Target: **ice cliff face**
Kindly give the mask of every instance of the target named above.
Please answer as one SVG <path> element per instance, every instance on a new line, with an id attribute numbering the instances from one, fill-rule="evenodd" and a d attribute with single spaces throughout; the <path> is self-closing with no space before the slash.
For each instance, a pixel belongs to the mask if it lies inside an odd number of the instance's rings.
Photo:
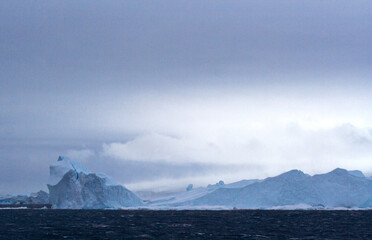
<path id="1" fill-rule="evenodd" d="M 330 173 L 311 176 L 297 170 L 293 170 L 282 174 L 276 177 L 268 178 L 260 182 L 254 183 L 242 188 L 220 188 L 197 199 L 179 204 L 177 206 L 183 205 L 202 206 L 224 206 L 242 208 L 269 208 L 277 206 L 285 206 L 303 204 L 311 206 L 332 208 L 341 207 L 357 207 L 359 208 L 372 207 L 372 181 L 364 177 L 362 173 L 358 171 L 353 171 L 349 172 L 343 169 L 336 169 Z"/>
<path id="2" fill-rule="evenodd" d="M 49 192 L 49 198 L 50 202 L 54 208 L 88 209 L 120 208 L 129 207 L 135 207 L 143 205 L 142 200 L 133 193 L 121 185 L 118 184 L 106 175 L 98 173 L 93 173 L 80 164 L 65 157 L 59 157 L 58 161 L 50 166 L 50 177 L 48 186 Z"/>

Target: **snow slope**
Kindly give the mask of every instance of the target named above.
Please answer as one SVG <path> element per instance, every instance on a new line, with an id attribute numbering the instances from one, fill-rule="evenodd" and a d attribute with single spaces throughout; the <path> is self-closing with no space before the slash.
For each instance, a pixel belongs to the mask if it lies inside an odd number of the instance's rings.
<path id="1" fill-rule="evenodd" d="M 196 206 L 221 206 L 241 208 L 272 208 L 278 206 L 293 206 L 301 204 L 308 206 L 332 208 L 343 207 L 349 208 L 354 207 L 363 208 L 368 207 L 372 207 L 372 181 L 359 174 L 342 169 L 336 169 L 329 173 L 310 176 L 298 170 L 293 170 L 282 174 L 276 177 L 268 178 L 261 182 L 257 182 L 242 188 L 220 188 L 197 199 L 182 203 L 182 205 L 189 206 L 189 205 Z M 175 204 L 175 206 L 180 206 L 180 204 Z"/>
<path id="2" fill-rule="evenodd" d="M 261 180 L 256 179 L 253 179 L 249 180 L 241 180 L 237 182 L 229 183 L 231 184 L 226 184 L 223 186 L 221 187 L 226 188 L 241 188 L 246 186 L 260 181 Z"/>
<path id="3" fill-rule="evenodd" d="M 361 171 L 357 170 L 351 170 L 353 171 L 348 171 L 348 173 L 352 175 L 357 177 L 361 177 L 364 178 L 365 176 Z"/>
<path id="4" fill-rule="evenodd" d="M 142 200 L 133 193 L 124 187 L 118 184 L 107 176 L 101 173 L 93 173 L 79 163 L 65 157 L 59 157 L 58 161 L 50 166 L 50 178 L 48 186 L 50 202 L 54 208 L 85 209 L 95 209 L 116 208 L 135 207 L 143 205 Z"/>
<path id="5" fill-rule="evenodd" d="M 255 180 L 243 180 L 236 182 L 228 184 L 224 184 L 223 180 L 217 183 L 212 185 L 211 184 L 206 187 L 191 188 L 187 188 L 188 190 L 181 192 L 169 194 L 169 195 L 164 197 L 152 199 L 149 203 L 150 206 L 155 207 L 166 207 L 182 206 L 183 203 L 191 201 L 197 199 L 215 191 L 216 190 L 222 188 L 235 188 L 244 187 L 260 180 L 253 179 Z"/>
<path id="6" fill-rule="evenodd" d="M 161 206 L 172 206 L 176 204 L 180 204 L 184 202 L 191 201 L 206 195 L 207 194 L 216 190 L 211 188 L 199 187 L 200 188 L 190 189 L 192 190 L 177 193 L 164 197 L 156 199 L 151 200 L 149 203 L 152 207 Z"/>

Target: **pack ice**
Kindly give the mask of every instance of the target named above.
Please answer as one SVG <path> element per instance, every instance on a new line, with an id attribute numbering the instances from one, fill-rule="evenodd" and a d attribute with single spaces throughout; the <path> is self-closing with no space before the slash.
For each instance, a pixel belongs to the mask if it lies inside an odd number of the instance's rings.
<path id="1" fill-rule="evenodd" d="M 142 200 L 133 193 L 104 174 L 100 173 L 92 173 L 85 167 L 79 163 L 68 158 L 59 156 L 58 161 L 50 165 L 50 175 L 48 187 L 49 191 L 49 200 L 53 207 L 53 208 L 74 209 L 96 209 L 117 208 L 138 207 L 142 205 Z"/>

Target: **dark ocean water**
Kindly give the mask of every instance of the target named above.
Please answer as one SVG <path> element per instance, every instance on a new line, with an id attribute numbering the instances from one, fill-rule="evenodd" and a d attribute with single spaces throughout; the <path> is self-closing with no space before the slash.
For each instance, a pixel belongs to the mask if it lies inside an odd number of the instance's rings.
<path id="1" fill-rule="evenodd" d="M 21 210 L 0 210 L 0 239 L 7 239 L 372 239 L 372 211 L 293 211 L 243 210 L 221 211 L 160 211 L 138 210 Z"/>

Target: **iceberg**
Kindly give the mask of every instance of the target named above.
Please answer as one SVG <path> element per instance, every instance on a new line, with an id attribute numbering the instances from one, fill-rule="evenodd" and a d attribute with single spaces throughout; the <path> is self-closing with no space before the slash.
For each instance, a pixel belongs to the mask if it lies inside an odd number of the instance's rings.
<path id="1" fill-rule="evenodd" d="M 123 186 L 117 183 L 112 179 L 104 174 L 100 173 L 92 173 L 85 167 L 79 163 L 68 158 L 59 156 L 58 161 L 50 165 L 50 175 L 48 187 L 49 191 L 49 200 L 53 208 L 72 209 L 100 209 L 121 208 L 138 207 L 143 205 L 142 200 L 132 192 Z"/>

